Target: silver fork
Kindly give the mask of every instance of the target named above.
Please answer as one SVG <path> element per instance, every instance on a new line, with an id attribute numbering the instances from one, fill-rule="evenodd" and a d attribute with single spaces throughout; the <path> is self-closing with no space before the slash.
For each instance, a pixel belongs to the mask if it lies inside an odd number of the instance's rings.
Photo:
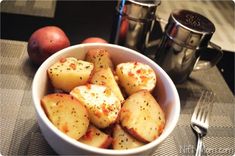
<path id="1" fill-rule="evenodd" d="M 194 110 L 191 120 L 191 126 L 193 129 L 197 134 L 198 139 L 197 142 L 197 147 L 196 151 L 195 156 L 201 156 L 203 144 L 202 139 L 203 141 L 203 137 L 207 134 L 207 132 L 209 125 L 209 115 L 211 111 L 213 102 L 214 102 L 214 93 L 211 91 L 203 91 L 201 96 Z"/>

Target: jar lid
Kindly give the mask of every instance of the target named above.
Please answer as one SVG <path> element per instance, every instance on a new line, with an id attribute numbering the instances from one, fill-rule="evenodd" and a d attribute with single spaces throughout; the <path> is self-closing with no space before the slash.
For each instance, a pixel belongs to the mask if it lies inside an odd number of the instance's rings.
<path id="1" fill-rule="evenodd" d="M 175 22 L 180 25 L 186 29 L 195 33 L 204 34 L 211 34 L 215 32 L 215 27 L 213 23 L 207 18 L 200 14 L 189 10 L 176 10 L 171 13 L 171 16 Z"/>

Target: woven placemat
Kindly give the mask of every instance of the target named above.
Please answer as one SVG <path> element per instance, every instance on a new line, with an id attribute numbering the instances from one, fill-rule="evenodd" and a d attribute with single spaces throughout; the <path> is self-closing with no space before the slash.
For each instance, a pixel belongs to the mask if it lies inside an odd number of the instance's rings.
<path id="1" fill-rule="evenodd" d="M 31 95 L 31 85 L 36 69 L 29 63 L 27 52 L 27 43 L 23 42 L 6 40 L 1 40 L 1 76 L 1 91 L 0 130 L 1 133 L 0 150 L 1 155 L 57 155 L 47 143 L 42 135 L 37 123 Z M 181 102 L 181 113 L 179 121 L 176 127 L 172 133 L 156 150 L 153 155 L 194 155 L 196 144 L 196 137 L 189 125 L 190 125 L 190 119 L 194 108 L 200 96 L 201 90 L 212 90 L 217 95 L 215 101 L 212 113 L 210 125 L 208 133 L 204 140 L 206 155 L 233 155 L 234 151 L 234 97 L 216 67 L 206 71 L 193 72 L 190 80 L 183 84 L 176 86 L 179 93 Z"/>
<path id="2" fill-rule="evenodd" d="M 55 14 L 56 4 L 56 0 L 11 0 L 9 1 L 2 1 L 1 4 L 1 12 L 19 14 L 26 15 L 37 16 L 53 18 Z"/>

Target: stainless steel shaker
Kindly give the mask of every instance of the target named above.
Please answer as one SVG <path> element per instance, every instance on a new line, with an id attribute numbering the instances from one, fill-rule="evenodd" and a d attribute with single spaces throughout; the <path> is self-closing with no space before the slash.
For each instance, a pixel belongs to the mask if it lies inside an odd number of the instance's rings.
<path id="1" fill-rule="evenodd" d="M 186 80 L 192 71 L 196 70 L 209 68 L 215 65 L 221 58 L 223 54 L 220 47 L 210 42 L 211 37 L 215 31 L 215 26 L 210 20 L 203 16 L 195 12 L 188 10 L 177 10 L 172 12 L 165 27 L 165 31 L 158 49 L 155 56 L 156 62 L 165 70 L 175 83 L 180 83 Z M 200 61 L 200 56 L 208 50 L 208 46 L 212 47 L 213 51 L 216 51 L 216 55 L 213 56 L 213 59 L 205 61 Z"/>
<path id="2" fill-rule="evenodd" d="M 120 45 L 139 51 L 143 52 L 146 47 L 149 43 L 149 37 L 154 25 L 156 21 L 155 19 L 156 19 L 155 15 L 158 5 L 160 5 L 160 0 L 127 0 L 119 0 L 117 4 L 116 10 L 117 12 L 116 22 L 113 28 L 112 36 L 110 42 L 116 44 Z"/>

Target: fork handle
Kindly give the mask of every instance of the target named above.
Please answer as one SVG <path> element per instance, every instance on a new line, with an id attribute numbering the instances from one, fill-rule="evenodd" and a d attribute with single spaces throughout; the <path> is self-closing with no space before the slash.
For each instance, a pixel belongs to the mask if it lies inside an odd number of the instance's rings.
<path id="1" fill-rule="evenodd" d="M 201 156 L 202 152 L 203 143 L 202 140 L 203 137 L 199 134 L 198 133 L 197 147 L 196 151 L 195 156 Z"/>

